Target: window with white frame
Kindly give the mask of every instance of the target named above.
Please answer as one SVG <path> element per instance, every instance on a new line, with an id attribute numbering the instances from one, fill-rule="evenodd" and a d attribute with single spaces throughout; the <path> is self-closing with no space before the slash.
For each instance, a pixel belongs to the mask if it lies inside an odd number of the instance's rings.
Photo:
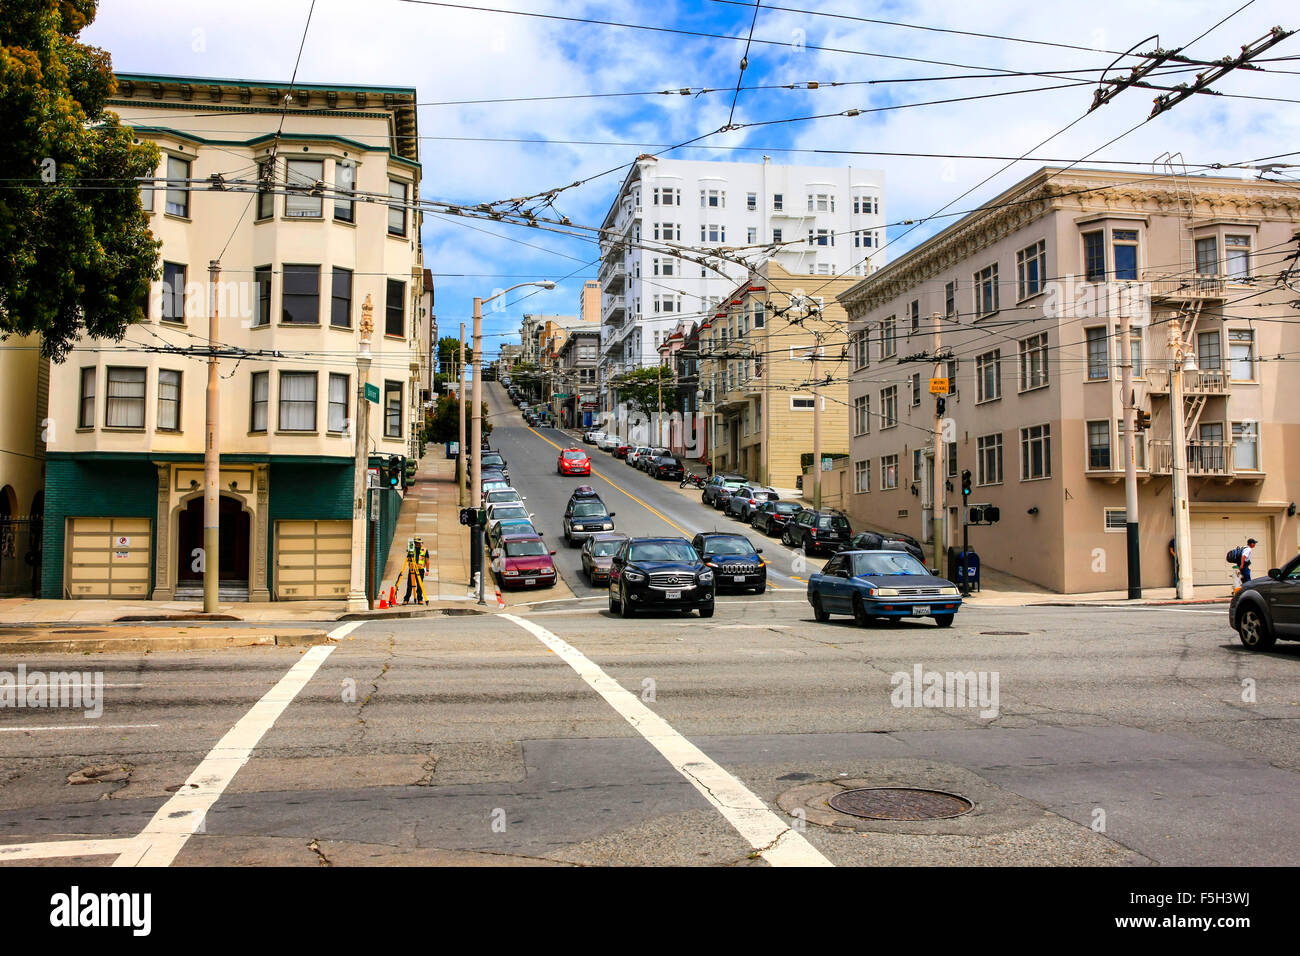
<path id="1" fill-rule="evenodd" d="M 389 184 L 388 235 L 404 238 L 407 234 L 407 208 L 409 184 L 399 180 L 390 180 Z"/>
<path id="2" fill-rule="evenodd" d="M 811 411 L 814 407 L 814 398 L 811 396 L 791 396 L 790 403 L 791 410 L 805 411 L 803 410 Z"/>
<path id="3" fill-rule="evenodd" d="M 1020 391 L 1027 391 L 1048 385 L 1048 356 L 1047 333 L 1041 333 L 1019 341 L 1019 367 Z"/>
<path id="4" fill-rule="evenodd" d="M 980 354 L 976 358 L 977 403 L 992 401 L 1001 398 L 1001 383 L 1000 350 L 996 349 Z"/>
<path id="5" fill-rule="evenodd" d="M 757 202 L 757 194 L 752 192 L 747 194 L 747 210 L 752 211 L 756 210 Z"/>
<path id="6" fill-rule="evenodd" d="M 885 429 L 896 427 L 898 422 L 898 388 L 896 385 L 883 388 L 880 393 L 882 422 L 880 428 Z"/>
<path id="7" fill-rule="evenodd" d="M 831 230 L 825 229 L 808 230 L 808 245 L 834 246 L 834 236 Z"/>
<path id="8" fill-rule="evenodd" d="M 105 426 L 109 428 L 143 429 L 145 422 L 146 368 L 140 367 L 119 367 L 109 366 L 107 372 L 106 413 Z"/>
<path id="9" fill-rule="evenodd" d="M 833 271 L 832 268 L 832 264 L 828 263 L 819 263 L 817 267 L 817 274 L 822 275 L 831 275 Z"/>
<path id="10" fill-rule="evenodd" d="M 182 374 L 179 370 L 160 369 L 158 373 L 158 418 L 156 427 L 160 430 L 169 431 L 180 431 L 181 386 Z"/>
<path id="11" fill-rule="evenodd" d="M 1135 431 L 1134 442 L 1134 460 L 1136 469 L 1143 470 L 1147 469 L 1146 456 L 1146 430 L 1139 429 Z M 1126 429 L 1124 419 L 1120 418 L 1117 422 L 1118 447 L 1120 451 L 1119 465 L 1123 464 L 1122 455 L 1124 454 Z"/>
<path id="12" fill-rule="evenodd" d="M 955 477 L 957 473 L 957 443 L 954 441 L 947 443 L 945 454 L 947 477 Z"/>
<path id="13" fill-rule="evenodd" d="M 897 353 L 896 326 L 896 317 L 890 316 L 882 321 L 880 332 L 881 354 L 882 359 L 894 357 Z"/>
<path id="14" fill-rule="evenodd" d="M 333 218 L 338 221 L 351 223 L 355 221 L 355 202 L 353 195 L 356 184 L 355 174 L 356 170 L 355 164 L 343 160 L 339 160 L 334 163 L 335 181 L 335 196 L 333 206 Z"/>
<path id="15" fill-rule="evenodd" d="M 671 276 L 675 274 L 675 259 L 671 257 L 662 258 L 656 257 L 652 257 L 652 274 L 656 276 Z"/>
<path id="16" fill-rule="evenodd" d="M 909 329 L 908 334 L 909 336 L 919 331 L 919 327 L 920 323 L 919 318 L 919 299 L 911 301 L 908 307 L 909 325 Z"/>
<path id="17" fill-rule="evenodd" d="M 853 214 L 878 214 L 878 200 L 876 196 L 867 194 L 861 194 L 853 196 Z"/>
<path id="18" fill-rule="evenodd" d="M 853 230 L 854 244 L 856 248 L 873 248 L 878 246 L 877 234 L 877 230 Z"/>
<path id="19" fill-rule="evenodd" d="M 680 188 L 660 186 L 652 188 L 652 205 L 671 206 L 680 206 Z"/>
<path id="20" fill-rule="evenodd" d="M 853 405 L 853 435 L 858 436 L 868 434 L 870 430 L 870 396 L 862 395 L 854 398 Z"/>
<path id="21" fill-rule="evenodd" d="M 167 174 L 168 186 L 166 193 L 164 210 L 167 214 L 187 218 L 189 214 L 190 175 L 191 167 L 190 161 L 169 154 L 167 158 Z"/>
<path id="22" fill-rule="evenodd" d="M 1259 470 L 1258 430 L 1258 423 L 1253 421 L 1232 422 L 1233 453 L 1234 457 L 1233 465 L 1236 470 L 1253 471 Z"/>
<path id="23" fill-rule="evenodd" d="M 251 373 L 250 386 L 250 432 L 266 432 L 268 427 L 269 383 L 269 372 L 265 371 Z"/>
<path id="24" fill-rule="evenodd" d="M 1109 379 L 1109 339 L 1106 327 L 1092 327 L 1085 329 L 1085 335 L 1087 362 L 1087 377 L 1089 381 L 1104 380 Z"/>
<path id="25" fill-rule="evenodd" d="M 1231 380 L 1236 381 L 1254 381 L 1256 376 L 1255 366 L 1256 360 L 1254 331 L 1249 329 L 1230 329 L 1228 333 L 1231 373 Z"/>
<path id="26" fill-rule="evenodd" d="M 895 489 L 898 485 L 898 454 L 881 456 L 881 490 L 887 490 Z"/>
<path id="27" fill-rule="evenodd" d="M 854 370 L 859 370 L 867 367 L 869 363 L 869 338 L 867 330 L 858 330 L 851 334 L 853 365 Z"/>
<path id="28" fill-rule="evenodd" d="M 701 224 L 700 230 L 701 234 L 701 241 L 716 242 L 726 242 L 725 229 L 725 224 L 709 223 L 711 224 Z"/>
<path id="29" fill-rule="evenodd" d="M 772 240 L 774 244 L 781 244 L 783 241 L 783 234 L 781 228 L 772 228 Z"/>
<path id="30" fill-rule="evenodd" d="M 1228 234 L 1224 236 L 1225 254 L 1225 275 L 1231 279 L 1244 280 L 1250 278 L 1251 239 L 1250 235 Z"/>
<path id="31" fill-rule="evenodd" d="M 1018 299 L 1023 300 L 1037 294 L 1043 290 L 1047 275 L 1046 266 L 1045 240 L 1041 240 L 1017 252 L 1017 265 Z"/>
<path id="32" fill-rule="evenodd" d="M 835 208 L 834 195 L 829 193 L 815 193 L 807 195 L 807 211 L 812 212 L 834 212 Z"/>
<path id="33" fill-rule="evenodd" d="M 854 476 L 854 489 L 855 493 L 870 493 L 870 459 L 866 460 L 861 460 L 853 462 Z"/>
<path id="34" fill-rule="evenodd" d="M 918 448 L 913 450 L 912 459 L 912 481 L 920 481 L 922 477 L 923 463 L 923 454 L 922 449 Z"/>
<path id="35" fill-rule="evenodd" d="M 341 433 L 347 430 L 349 401 L 349 386 L 350 378 L 347 374 L 330 373 L 329 380 L 327 430 L 331 432 Z"/>
<path id="36" fill-rule="evenodd" d="M 1139 232 L 1135 229 L 1114 229 L 1112 233 L 1112 252 L 1114 263 L 1114 277 L 1118 280 L 1137 280 L 1139 272 Z"/>
<path id="37" fill-rule="evenodd" d="M 1088 449 L 1088 469 L 1093 470 L 1099 470 L 1110 471 L 1112 466 L 1111 433 L 1109 420 L 1087 421 Z"/>
<path id="38" fill-rule="evenodd" d="M 279 378 L 280 391 L 279 400 L 279 431 L 316 431 L 317 372 L 281 372 Z"/>
<path id="39" fill-rule="evenodd" d="M 80 394 L 78 424 L 78 428 L 93 428 L 95 422 L 94 415 L 97 368 L 93 367 L 83 367 L 80 372 Z"/>
<path id="40" fill-rule="evenodd" d="M 945 284 L 945 317 L 952 319 L 957 319 L 957 282 L 954 280 Z"/>
<path id="41" fill-rule="evenodd" d="M 976 483 L 980 485 L 995 485 L 1003 483 L 1003 437 L 1001 432 L 978 437 L 977 444 Z"/>
<path id="42" fill-rule="evenodd" d="M 757 227 L 747 227 L 747 243 L 752 245 L 757 243 Z"/>
<path id="43" fill-rule="evenodd" d="M 403 381 L 384 380 L 384 435 L 388 438 L 402 438 L 402 403 Z"/>
<path id="44" fill-rule="evenodd" d="M 982 318 L 999 310 L 998 265 L 994 263 L 975 273 L 973 277 L 974 283 L 974 302 L 976 318 Z"/>
<path id="45" fill-rule="evenodd" d="M 1103 531 L 1112 533 L 1123 532 L 1127 531 L 1127 512 L 1126 508 L 1106 507 L 1104 510 L 1104 524 Z"/>
<path id="46" fill-rule="evenodd" d="M 1021 481 L 1046 478 L 1051 476 L 1050 424 L 1041 424 L 1020 429 L 1021 459 Z"/>
<path id="47" fill-rule="evenodd" d="M 680 228 L 680 224 L 669 222 L 657 222 L 653 224 L 653 238 L 657 240 L 680 240 L 681 236 Z"/>
<path id="48" fill-rule="evenodd" d="M 913 407 L 919 406 L 921 399 L 921 374 L 918 372 L 912 374 L 910 378 L 911 392 L 911 400 L 910 405 Z"/>
<path id="49" fill-rule="evenodd" d="M 773 193 L 773 211 L 783 211 L 783 194 L 779 193 Z"/>
<path id="50" fill-rule="evenodd" d="M 1141 330 L 1131 330 L 1129 336 L 1131 372 L 1134 377 L 1140 377 L 1144 374 L 1143 351 L 1143 342 Z M 1120 329 L 1117 325 L 1112 332 L 1117 343 L 1121 341 Z M 1118 346 L 1122 361 L 1122 345 Z"/>
<path id="51" fill-rule="evenodd" d="M 946 361 L 946 375 L 949 381 L 948 390 L 948 398 L 951 400 L 958 400 L 959 396 L 958 389 L 958 382 L 959 360 L 953 359 Z"/>
<path id="52" fill-rule="evenodd" d="M 725 208 L 725 190 L 715 189 L 700 189 L 700 204 L 701 208 Z"/>

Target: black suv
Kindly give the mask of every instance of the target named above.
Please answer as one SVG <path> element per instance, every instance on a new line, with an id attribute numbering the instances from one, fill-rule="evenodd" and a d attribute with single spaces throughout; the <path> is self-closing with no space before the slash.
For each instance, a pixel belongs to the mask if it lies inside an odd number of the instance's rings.
<path id="1" fill-rule="evenodd" d="M 606 505 L 597 495 L 579 497 L 575 496 L 570 498 L 564 514 L 563 525 L 565 540 L 571 546 L 580 546 L 584 539 L 598 533 L 613 530 L 615 513 L 607 510 Z"/>
<path id="2" fill-rule="evenodd" d="M 684 469 L 681 461 L 671 455 L 661 455 L 650 462 L 647 467 L 647 473 L 657 479 L 675 479 L 680 481 L 684 476 Z"/>
<path id="3" fill-rule="evenodd" d="M 685 538 L 638 537 L 626 540 L 613 557 L 610 573 L 609 611 L 630 619 L 638 610 L 676 610 L 687 612 L 697 608 L 702 618 L 711 618 L 714 613 L 715 576 Z"/>
<path id="4" fill-rule="evenodd" d="M 757 548 L 743 535 L 723 533 L 702 533 L 696 535 L 692 541 L 692 547 L 710 569 L 714 571 L 716 589 L 720 591 L 726 588 L 763 593 L 766 589 L 766 561 L 760 557 L 763 549 Z"/>
<path id="5" fill-rule="evenodd" d="M 821 511 L 803 510 L 792 517 L 787 523 L 782 533 L 781 543 L 800 548 L 807 554 L 832 553 L 842 549 L 850 541 L 851 529 L 848 520 L 842 513 L 825 510 Z"/>
<path id="6" fill-rule="evenodd" d="M 760 505 L 751 515 L 751 527 L 769 536 L 783 529 L 788 521 L 803 508 L 799 503 L 788 501 L 768 501 Z"/>
<path id="7" fill-rule="evenodd" d="M 1233 595 L 1229 609 L 1230 625 L 1238 631 L 1241 643 L 1252 650 L 1265 650 L 1273 647 L 1277 639 L 1300 640 L 1300 555 L 1281 568 L 1270 569 L 1267 576 L 1255 578 L 1245 584 Z"/>
<path id="8" fill-rule="evenodd" d="M 906 551 L 924 565 L 925 561 L 924 552 L 919 542 L 911 536 L 902 533 L 862 531 L 854 534 L 848 543 L 844 546 L 844 550 L 897 550 Z"/>

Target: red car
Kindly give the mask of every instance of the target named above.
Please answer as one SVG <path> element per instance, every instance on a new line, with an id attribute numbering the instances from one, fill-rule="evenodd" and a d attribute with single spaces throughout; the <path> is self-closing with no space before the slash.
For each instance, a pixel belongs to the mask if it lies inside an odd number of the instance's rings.
<path id="1" fill-rule="evenodd" d="M 578 475 L 591 476 L 591 462 L 589 456 L 584 450 L 576 448 L 562 450 L 557 460 L 557 474 L 564 475 Z"/>
<path id="2" fill-rule="evenodd" d="M 536 587 L 553 587 L 556 582 L 556 570 L 552 559 L 554 554 L 539 535 L 526 533 L 504 536 L 492 553 L 492 568 L 502 589 L 510 589 Z"/>
<path id="3" fill-rule="evenodd" d="M 628 444 L 621 444 L 615 449 L 614 454 L 617 459 L 626 459 L 627 454 L 636 446 Z"/>

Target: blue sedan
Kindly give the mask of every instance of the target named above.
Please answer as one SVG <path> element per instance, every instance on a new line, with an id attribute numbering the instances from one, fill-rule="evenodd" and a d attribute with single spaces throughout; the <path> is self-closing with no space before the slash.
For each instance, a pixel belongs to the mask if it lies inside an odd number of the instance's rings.
<path id="1" fill-rule="evenodd" d="M 843 551 L 831 559 L 818 574 L 811 575 L 808 582 L 807 595 L 817 622 L 826 622 L 832 613 L 851 614 L 858 626 L 868 626 L 876 616 L 894 623 L 905 617 L 932 617 L 939 627 L 950 627 L 962 603 L 959 590 L 952 582 L 929 574 L 925 567 L 910 554 L 903 551 Z"/>

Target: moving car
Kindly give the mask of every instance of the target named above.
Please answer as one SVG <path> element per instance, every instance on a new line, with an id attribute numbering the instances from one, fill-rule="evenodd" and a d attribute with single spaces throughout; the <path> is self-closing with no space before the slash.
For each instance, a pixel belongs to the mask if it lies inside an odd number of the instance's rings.
<path id="1" fill-rule="evenodd" d="M 596 533 L 613 530 L 615 513 L 608 511 L 603 501 L 598 497 L 586 497 L 582 498 L 571 498 L 566 508 L 563 520 L 565 541 L 572 546 L 579 544 L 583 539 Z"/>
<path id="2" fill-rule="evenodd" d="M 698 608 L 701 618 L 713 617 L 715 588 L 714 572 L 705 565 L 686 539 L 670 537 L 644 537 L 627 539 L 614 555 L 611 563 L 609 601 L 609 611 L 630 619 L 638 610 L 676 610 L 687 612 Z"/>
<path id="3" fill-rule="evenodd" d="M 746 485 L 738 488 L 727 498 L 723 510 L 729 516 L 738 518 L 742 521 L 748 523 L 752 514 L 762 502 L 779 500 L 779 494 L 771 488 L 757 485 Z"/>
<path id="4" fill-rule="evenodd" d="M 839 512 L 804 509 L 791 518 L 782 532 L 781 543 L 802 549 L 807 555 L 819 552 L 830 553 L 841 549 L 850 539 L 852 532 L 847 518 Z"/>
<path id="5" fill-rule="evenodd" d="M 744 476 L 733 474 L 716 474 L 707 480 L 702 491 L 702 502 L 715 508 L 721 507 L 717 499 L 721 497 L 729 496 L 732 490 L 747 485 L 749 481 Z"/>
<path id="6" fill-rule="evenodd" d="M 766 561 L 760 556 L 761 552 L 744 535 L 723 533 L 700 533 L 692 541 L 692 547 L 710 569 L 714 570 L 716 590 L 731 588 L 762 593 L 766 590 Z"/>
<path id="7" fill-rule="evenodd" d="M 521 533 L 507 535 L 498 540 L 491 554 L 493 570 L 502 589 L 515 589 L 531 587 L 552 587 L 556 581 L 556 570 L 552 559 L 555 552 L 549 550 L 540 536 L 536 534 Z"/>
<path id="8" fill-rule="evenodd" d="M 1229 606 L 1229 618 L 1232 627 L 1238 631 L 1241 644 L 1253 650 L 1267 650 L 1275 645 L 1276 639 L 1300 640 L 1300 556 L 1296 556 L 1282 568 L 1269 569 L 1267 576 L 1253 578 L 1234 593 Z"/>
<path id="9" fill-rule="evenodd" d="M 647 467 L 647 473 L 656 479 L 671 479 L 680 480 L 685 476 L 684 467 L 681 461 L 672 455 L 662 455 L 652 460 Z"/>
<path id="10" fill-rule="evenodd" d="M 899 550 L 906 551 L 923 564 L 925 563 L 924 551 L 914 537 L 900 533 L 862 531 L 853 535 L 845 546 L 843 550 Z"/>
<path id="11" fill-rule="evenodd" d="M 791 501 L 768 501 L 763 503 L 751 513 L 751 526 L 757 530 L 769 536 L 784 529 L 789 519 L 804 508 L 801 504 Z"/>
<path id="12" fill-rule="evenodd" d="M 591 462 L 587 453 L 581 449 L 575 448 L 562 450 L 557 459 L 557 473 L 562 476 L 569 475 L 582 475 L 591 476 Z"/>
<path id="13" fill-rule="evenodd" d="M 895 623 L 905 617 L 932 617 L 939 627 L 950 627 L 962 603 L 958 588 L 951 581 L 931 575 L 922 564 L 905 551 L 843 551 L 831 558 L 820 572 L 809 577 L 807 595 L 817 622 L 826 622 L 832 613 L 852 614 L 857 625 L 867 627 L 876 616 Z"/>
<path id="14" fill-rule="evenodd" d="M 613 556 L 627 538 L 624 534 L 603 532 L 590 535 L 584 543 L 581 553 L 582 570 L 592 585 L 603 584 L 608 585 Z"/>

